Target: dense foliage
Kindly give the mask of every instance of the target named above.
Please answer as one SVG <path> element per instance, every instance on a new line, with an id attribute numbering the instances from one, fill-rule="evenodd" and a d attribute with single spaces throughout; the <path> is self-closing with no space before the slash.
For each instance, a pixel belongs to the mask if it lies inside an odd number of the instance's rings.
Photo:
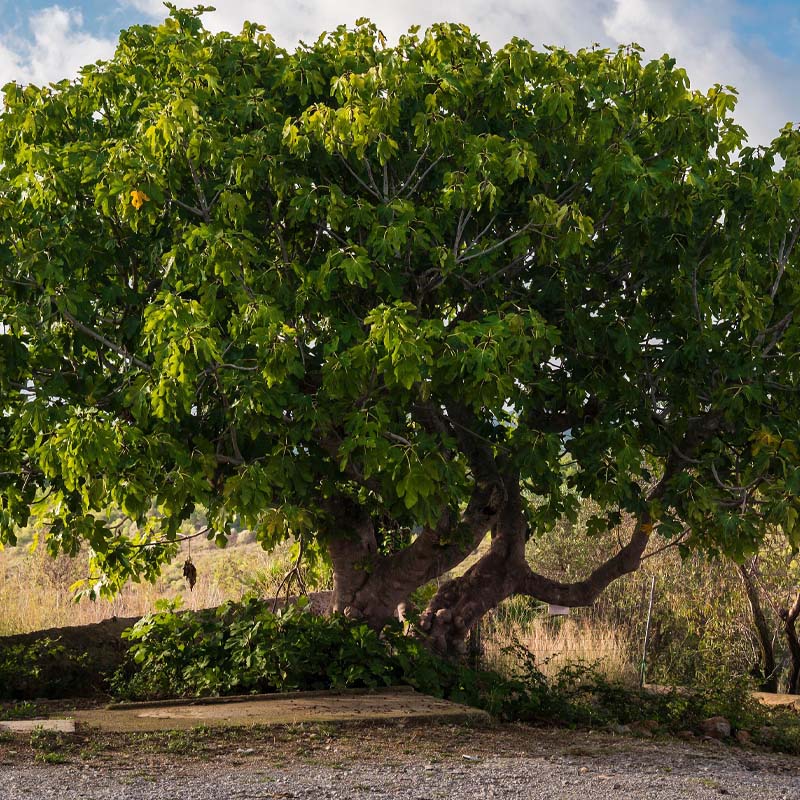
<path id="1" fill-rule="evenodd" d="M 391 685 L 403 677 L 389 647 L 370 626 L 337 616 L 328 618 L 304 612 L 302 603 L 282 612 L 272 613 L 262 601 L 253 598 L 242 603 L 226 603 L 218 608 L 196 613 L 178 613 L 171 607 L 145 617 L 123 635 L 129 642 L 127 663 L 112 681 L 115 692 L 121 696 L 146 699 L 186 694 L 209 695 L 320 689 L 369 688 Z M 408 640 L 409 651 L 419 651 L 420 643 Z"/>
<path id="2" fill-rule="evenodd" d="M 571 605 L 587 604 L 614 578 L 635 568 L 653 531 L 740 558 L 756 549 L 764 521 L 780 526 L 797 544 L 800 485 L 797 388 L 800 135 L 788 126 L 768 149 L 741 148 L 744 133 L 730 117 L 735 95 L 721 86 L 697 93 L 670 57 L 644 62 L 638 48 L 538 51 L 519 38 L 495 52 L 462 25 L 441 24 L 388 45 L 376 27 L 363 21 L 287 53 L 255 24 L 236 35 L 207 33 L 196 12 L 174 11 L 164 25 L 125 30 L 113 60 L 84 68 L 79 79 L 44 87 L 7 85 L 0 134 L 0 541 L 11 542 L 33 510 L 52 553 L 90 546 L 95 560 L 91 592 L 112 592 L 129 577 L 152 577 L 173 551 L 179 524 L 201 503 L 220 545 L 238 518 L 268 546 L 290 535 L 305 541 L 306 553 L 327 549 L 335 567 L 334 607 L 378 627 L 419 586 L 456 565 L 493 529 L 492 550 L 462 579 L 442 587 L 421 623 L 442 649 L 449 649 L 485 611 L 513 592 Z M 591 530 L 613 526 L 628 515 L 636 521 L 631 541 L 586 580 L 570 587 L 536 574 L 524 560 L 524 539 L 571 517 L 587 497 L 597 506 Z M 108 520 L 119 508 L 138 526 L 132 538 Z"/>
<path id="3" fill-rule="evenodd" d="M 519 681 L 505 680 L 495 673 L 475 671 L 430 653 L 421 640 L 395 624 L 378 633 L 367 625 L 338 615 L 323 618 L 307 611 L 302 601 L 284 611 L 272 612 L 260 599 L 251 598 L 238 603 L 229 602 L 217 609 L 185 614 L 171 606 L 145 617 L 123 635 L 129 644 L 125 662 L 111 678 L 111 690 L 119 698 L 136 699 L 239 694 L 300 690 L 371 688 L 406 685 L 432 695 L 481 706 L 505 716 L 544 708 L 544 683 L 526 686 Z"/>

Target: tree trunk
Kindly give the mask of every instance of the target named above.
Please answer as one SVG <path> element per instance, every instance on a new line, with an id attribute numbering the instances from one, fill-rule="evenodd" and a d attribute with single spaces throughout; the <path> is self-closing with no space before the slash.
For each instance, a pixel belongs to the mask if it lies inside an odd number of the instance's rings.
<path id="1" fill-rule="evenodd" d="M 331 610 L 352 618 L 363 619 L 372 627 L 379 628 L 392 618 L 414 590 L 447 572 L 466 558 L 477 546 L 491 528 L 506 500 L 507 490 L 501 482 L 483 482 L 476 487 L 464 512 L 457 518 L 446 508 L 436 525 L 423 530 L 408 547 L 389 555 L 379 554 L 373 523 L 368 514 L 343 501 L 332 512 L 335 530 L 328 540 L 328 548 L 334 568 L 334 586 Z"/>
<path id="2" fill-rule="evenodd" d="M 762 691 L 774 693 L 778 692 L 777 677 L 777 672 L 771 633 L 761 606 L 758 591 L 750 572 L 745 565 L 739 565 L 738 569 L 748 598 L 755 627 L 761 653 L 761 665 L 763 669 L 763 681 L 760 687 Z M 751 562 L 751 569 L 754 568 L 754 562 Z"/>
<path id="3" fill-rule="evenodd" d="M 487 531 L 492 530 L 491 548 L 465 574 L 442 585 L 419 620 L 434 649 L 445 654 L 464 654 L 466 634 L 484 614 L 513 594 L 526 594 L 544 602 L 573 607 L 590 605 L 613 580 L 638 569 L 654 525 L 646 509 L 639 516 L 629 542 L 582 581 L 567 584 L 536 574 L 525 560 L 526 523 L 518 476 L 502 470 L 484 439 L 472 433 L 474 425 L 459 406 L 447 407 L 450 418 L 458 424 L 453 431 L 467 457 L 476 483 L 466 509 L 458 517 L 446 508 L 435 526 L 424 529 L 408 547 L 392 555 L 379 554 L 373 523 L 352 501 L 330 502 L 328 510 L 333 524 L 328 545 L 334 568 L 333 611 L 364 620 L 377 629 L 393 616 L 399 616 L 399 608 L 416 588 L 452 569 L 477 547 Z M 645 497 L 647 502 L 663 498 L 669 480 L 680 467 L 670 459 L 660 480 Z"/>
<path id="4" fill-rule="evenodd" d="M 616 579 L 638 569 L 653 527 L 649 513 L 645 511 L 638 518 L 629 542 L 582 581 L 567 584 L 536 574 L 525 560 L 526 525 L 518 481 L 511 477 L 504 480 L 508 497 L 492 532 L 492 542 L 489 551 L 462 576 L 444 584 L 432 600 L 421 619 L 422 630 L 427 633 L 434 649 L 445 654 L 462 654 L 466 651 L 465 634 L 488 611 L 513 594 L 525 594 L 544 602 L 572 607 L 591 605 L 603 590 Z M 654 500 L 662 496 L 669 474 L 669 470 L 661 480 L 649 493 L 646 499 Z"/>
<path id="5" fill-rule="evenodd" d="M 781 618 L 784 624 L 784 631 L 789 648 L 792 660 L 792 666 L 789 677 L 787 692 L 790 694 L 796 694 L 800 693 L 800 646 L 796 629 L 796 622 L 799 615 L 800 617 L 800 591 L 791 609 L 782 609 L 780 613 Z"/>
<path id="6" fill-rule="evenodd" d="M 333 566 L 333 590 L 330 609 L 335 613 L 341 613 L 351 617 L 360 618 L 366 615 L 369 609 L 363 607 L 365 603 L 358 604 L 357 599 L 369 580 L 372 562 L 377 555 L 377 545 L 372 522 L 368 515 L 351 503 L 342 500 L 332 512 L 336 529 L 328 541 L 328 550 Z M 391 617 L 391 611 L 386 617 Z"/>
<path id="7" fill-rule="evenodd" d="M 525 569 L 525 542 L 526 526 L 522 510 L 519 487 L 516 479 L 506 482 L 508 498 L 496 521 L 489 551 L 461 577 L 447 582 L 439 590 L 422 616 L 420 623 L 434 649 L 440 653 L 463 655 L 466 651 L 466 634 L 484 615 L 517 590 Z"/>

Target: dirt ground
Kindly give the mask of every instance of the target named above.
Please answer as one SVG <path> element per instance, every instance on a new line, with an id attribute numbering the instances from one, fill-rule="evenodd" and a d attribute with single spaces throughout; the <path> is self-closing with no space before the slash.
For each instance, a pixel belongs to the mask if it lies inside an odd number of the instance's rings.
<path id="1" fill-rule="evenodd" d="M 231 800 L 235 798 L 404 798 L 416 800 L 439 798 L 541 798 L 571 800 L 693 800 L 727 795 L 751 800 L 796 800 L 800 795 L 800 764 L 797 759 L 715 742 L 642 739 L 597 731 L 576 731 L 519 725 L 410 722 L 389 724 L 309 724 L 274 727 L 213 728 L 201 726 L 189 730 L 116 734 L 84 730 L 77 733 L 0 737 L 0 796 L 5 800 L 58 797 L 67 800 L 162 800 L 191 797 L 195 800 Z"/>

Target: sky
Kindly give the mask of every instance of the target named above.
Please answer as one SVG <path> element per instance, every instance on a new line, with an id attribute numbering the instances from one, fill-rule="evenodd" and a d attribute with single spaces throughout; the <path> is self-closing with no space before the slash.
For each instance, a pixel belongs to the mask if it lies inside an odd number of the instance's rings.
<path id="1" fill-rule="evenodd" d="M 497 48 L 516 35 L 538 45 L 553 44 L 575 49 L 597 43 L 607 47 L 636 42 L 645 47 L 646 56 L 655 58 L 668 51 L 687 71 L 694 88 L 706 89 L 717 82 L 737 87 L 741 99 L 735 116 L 748 132 L 751 144 L 767 144 L 787 122 L 800 123 L 800 0 L 463 0 L 447 2 L 435 0 L 205 0 L 217 8 L 203 17 L 208 29 L 238 31 L 245 19 L 264 24 L 283 47 L 291 48 L 299 40 L 313 41 L 321 32 L 368 15 L 391 40 L 415 24 L 424 27 L 435 21 L 461 21 Z M 157 24 L 168 13 L 159 0 L 0 0 L 0 86 L 10 81 L 44 83 L 74 76 L 81 65 L 111 57 L 120 29 L 136 24 Z M 195 6 L 199 0 L 176 0 L 176 5 Z"/>

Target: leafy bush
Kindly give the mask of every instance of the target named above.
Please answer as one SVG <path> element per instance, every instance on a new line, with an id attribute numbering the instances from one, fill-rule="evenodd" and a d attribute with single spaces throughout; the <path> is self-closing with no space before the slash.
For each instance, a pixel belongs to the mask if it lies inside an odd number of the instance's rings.
<path id="1" fill-rule="evenodd" d="M 208 695 L 332 688 L 382 686 L 392 682 L 391 666 L 386 647 L 374 630 L 339 617 L 324 618 L 305 612 L 302 602 L 274 615 L 260 600 L 246 599 L 240 603 L 228 602 L 216 609 L 190 614 L 176 613 L 175 605 L 167 605 L 161 612 L 145 617 L 122 635 L 131 643 L 126 661 L 112 678 L 112 689 L 116 695 L 136 699 L 182 695 Z"/>
<path id="2" fill-rule="evenodd" d="M 545 683 L 505 679 L 493 672 L 471 670 L 460 664 L 437 657 L 418 639 L 407 634 L 398 623 L 378 633 L 364 624 L 341 616 L 321 617 L 309 613 L 302 602 L 274 614 L 260 600 L 254 598 L 193 614 L 181 614 L 169 603 L 159 612 L 144 618 L 122 635 L 131 643 L 125 662 L 111 678 L 112 691 L 118 698 L 139 700 L 183 696 L 200 696 L 317 689 L 367 688 L 404 684 L 428 694 L 479 707 L 503 718 L 516 718 L 522 708 L 527 718 L 545 709 Z"/>
<path id="3" fill-rule="evenodd" d="M 710 717 L 723 716 L 730 722 L 734 731 L 748 731 L 755 742 L 787 753 L 800 754 L 800 712 L 790 708 L 767 708 L 752 696 L 752 682 L 721 669 L 704 673 L 702 681 L 690 689 L 675 689 L 659 692 L 633 687 L 621 680 L 609 680 L 594 663 L 578 662 L 563 667 L 550 679 L 545 678 L 532 654 L 517 643 L 509 648 L 517 669 L 514 680 L 524 688 L 515 702 L 506 704 L 505 717 L 519 721 L 536 722 L 547 720 L 575 726 L 624 725 L 653 720 L 663 732 L 699 731 L 701 723 Z"/>
<path id="4" fill-rule="evenodd" d="M 60 640 L 44 637 L 29 644 L 17 644 L 4 647 L 0 652 L 0 699 L 30 699 L 40 697 L 60 698 L 85 690 L 86 677 L 89 672 L 87 655 L 73 652 L 63 645 Z"/>

